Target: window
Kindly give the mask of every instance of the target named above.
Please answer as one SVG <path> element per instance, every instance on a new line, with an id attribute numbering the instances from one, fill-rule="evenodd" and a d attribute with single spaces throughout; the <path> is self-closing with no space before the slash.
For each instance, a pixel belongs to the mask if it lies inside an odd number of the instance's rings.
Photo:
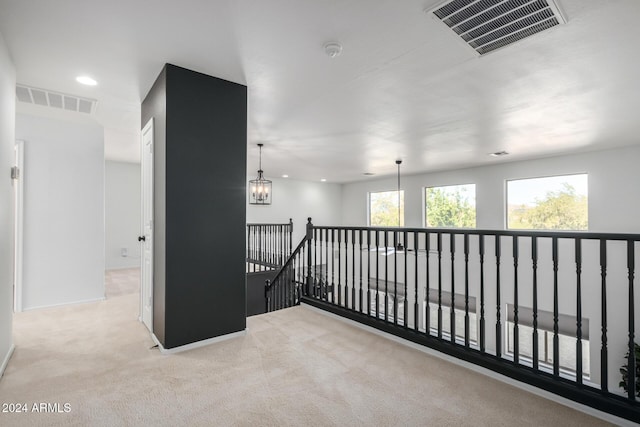
<path id="1" fill-rule="evenodd" d="M 588 178 L 587 174 L 556 176 L 541 178 L 524 179 L 507 181 L 507 225 L 509 229 L 552 230 L 588 230 Z"/>
<path id="2" fill-rule="evenodd" d="M 425 202 L 426 226 L 429 227 L 475 228 L 476 221 L 475 184 L 469 184 L 465 185 L 457 185 L 425 188 Z"/>
<path id="3" fill-rule="evenodd" d="M 402 189 L 398 198 L 398 191 L 375 192 L 369 193 L 369 225 L 375 227 L 385 227 L 398 226 L 400 221 L 400 226 L 404 226 L 404 192 Z M 400 202 L 400 216 L 398 213 L 398 202 Z"/>

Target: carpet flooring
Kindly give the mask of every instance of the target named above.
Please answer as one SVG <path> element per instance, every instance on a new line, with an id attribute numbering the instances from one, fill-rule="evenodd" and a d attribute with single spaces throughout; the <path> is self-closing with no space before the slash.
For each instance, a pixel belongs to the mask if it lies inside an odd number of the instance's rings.
<path id="1" fill-rule="evenodd" d="M 363 330 L 304 307 L 297 307 L 249 318 L 247 335 L 170 356 L 161 355 L 153 346 L 149 333 L 137 319 L 139 304 L 137 271 L 119 271 L 107 275 L 107 301 L 17 313 L 14 324 L 16 350 L 0 383 L 0 403 L 26 404 L 27 412 L 0 413 L 1 426 L 363 426 L 605 426 L 606 422 Z"/>

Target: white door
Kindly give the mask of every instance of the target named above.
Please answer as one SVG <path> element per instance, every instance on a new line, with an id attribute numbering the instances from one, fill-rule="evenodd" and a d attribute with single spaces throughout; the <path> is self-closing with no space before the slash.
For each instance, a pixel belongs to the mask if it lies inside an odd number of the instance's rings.
<path id="1" fill-rule="evenodd" d="M 141 196 L 142 202 L 141 211 L 142 215 L 141 222 L 141 235 L 139 238 L 141 245 L 141 319 L 151 333 L 153 330 L 153 138 L 153 117 L 145 126 L 142 132 L 141 151 Z"/>

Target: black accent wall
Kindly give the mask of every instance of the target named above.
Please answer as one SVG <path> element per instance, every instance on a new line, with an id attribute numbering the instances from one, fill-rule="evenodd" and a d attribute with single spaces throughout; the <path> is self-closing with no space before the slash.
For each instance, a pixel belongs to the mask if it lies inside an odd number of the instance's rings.
<path id="1" fill-rule="evenodd" d="M 142 104 L 142 126 L 154 117 L 154 308 L 153 329 L 157 338 L 167 349 L 243 330 L 246 326 L 245 262 L 247 90 L 244 86 L 172 65 L 167 63 Z"/>

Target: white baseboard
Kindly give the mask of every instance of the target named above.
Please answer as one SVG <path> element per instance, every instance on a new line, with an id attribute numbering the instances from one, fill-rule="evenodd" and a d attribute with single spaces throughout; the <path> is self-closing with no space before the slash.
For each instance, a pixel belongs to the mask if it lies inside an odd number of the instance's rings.
<path id="1" fill-rule="evenodd" d="M 167 355 L 174 354 L 198 348 L 206 346 L 231 339 L 246 335 L 248 330 L 244 329 L 244 330 L 196 342 L 168 349 L 164 348 L 154 333 L 151 334 L 152 340 L 157 344 L 161 354 Z"/>
<path id="2" fill-rule="evenodd" d="M 129 266 L 115 266 L 107 267 L 106 266 L 105 271 L 111 271 L 136 269 L 140 269 L 140 262 L 137 262 L 136 264 Z"/>
<path id="3" fill-rule="evenodd" d="M 349 324 L 398 343 L 479 373 L 544 398 L 614 424 L 619 426 L 630 427 L 636 427 L 639 425 L 630 421 L 573 401 L 544 390 L 516 380 L 480 366 L 458 359 L 454 357 L 422 345 L 404 339 L 352 320 L 301 302 L 301 306 L 305 308 Z"/>
<path id="4" fill-rule="evenodd" d="M 2 377 L 10 359 L 15 349 L 15 345 L 11 344 L 11 345 L 0 366 L 0 378 Z"/>
<path id="5" fill-rule="evenodd" d="M 76 301 L 47 305 L 33 307 L 29 307 L 23 308 L 23 311 L 28 311 L 60 307 L 65 306 L 89 303 L 103 301 L 107 298 L 103 296 L 103 297 L 92 299 Z"/>

